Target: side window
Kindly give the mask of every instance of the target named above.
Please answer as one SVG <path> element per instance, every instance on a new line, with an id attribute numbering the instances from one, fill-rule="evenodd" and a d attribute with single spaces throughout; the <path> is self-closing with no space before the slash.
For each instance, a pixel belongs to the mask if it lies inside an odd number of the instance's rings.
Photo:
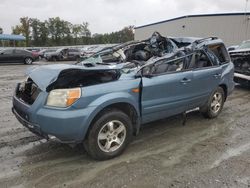
<path id="1" fill-rule="evenodd" d="M 13 50 L 11 49 L 7 49 L 9 50 L 5 50 L 4 49 L 3 54 L 12 54 L 13 52 Z"/>
<path id="2" fill-rule="evenodd" d="M 205 51 L 199 51 L 195 52 L 192 56 L 192 58 L 189 58 L 188 69 L 193 69 L 202 68 L 209 67 L 213 65 L 208 57 L 204 52 Z"/>
<path id="3" fill-rule="evenodd" d="M 76 49 L 69 49 L 69 52 L 78 52 L 78 50 Z"/>
<path id="4" fill-rule="evenodd" d="M 24 52 L 21 50 L 15 50 L 15 53 L 18 54 L 22 54 Z"/>
<path id="5" fill-rule="evenodd" d="M 212 45 L 208 46 L 209 50 L 211 50 L 218 59 L 219 59 L 220 63 L 220 64 L 224 64 L 230 62 L 230 59 L 226 49 L 224 45 L 225 44 L 215 44 L 217 45 Z"/>
<path id="6" fill-rule="evenodd" d="M 159 61 L 155 63 L 152 69 L 152 74 L 161 74 L 173 72 L 179 72 L 184 70 L 184 58 L 178 58 L 173 60 L 165 59 L 159 60 Z"/>
<path id="7" fill-rule="evenodd" d="M 214 65 L 220 65 L 221 63 L 217 56 L 210 50 L 208 48 L 207 53 L 210 57 Z"/>

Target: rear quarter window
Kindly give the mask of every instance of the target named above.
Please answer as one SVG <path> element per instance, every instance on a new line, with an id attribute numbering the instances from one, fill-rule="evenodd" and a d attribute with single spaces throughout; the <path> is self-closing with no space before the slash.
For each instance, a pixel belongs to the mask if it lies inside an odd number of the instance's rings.
<path id="1" fill-rule="evenodd" d="M 210 51 L 211 50 L 218 59 L 220 63 L 221 64 L 225 64 L 230 62 L 230 58 L 226 49 L 224 45 L 225 44 L 217 44 L 213 45 L 209 45 L 208 47 Z"/>

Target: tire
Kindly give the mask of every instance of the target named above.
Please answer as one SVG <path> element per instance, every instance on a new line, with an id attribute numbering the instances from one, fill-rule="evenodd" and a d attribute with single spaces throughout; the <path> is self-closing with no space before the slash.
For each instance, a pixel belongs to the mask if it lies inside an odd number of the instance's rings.
<path id="1" fill-rule="evenodd" d="M 75 58 L 77 63 L 81 62 L 80 61 L 80 57 L 78 56 Z"/>
<path id="2" fill-rule="evenodd" d="M 125 149 L 130 142 L 132 137 L 132 124 L 130 118 L 124 113 L 116 109 L 110 109 L 102 113 L 91 126 L 84 144 L 85 149 L 89 155 L 93 158 L 97 160 L 105 160 L 113 158 L 121 154 Z"/>
<path id="3" fill-rule="evenodd" d="M 27 57 L 24 59 L 24 63 L 28 65 L 31 65 L 33 63 L 33 59 L 29 57 Z"/>
<path id="4" fill-rule="evenodd" d="M 211 95 L 206 105 L 200 108 L 200 110 L 204 117 L 212 119 L 213 118 L 217 117 L 221 112 L 223 108 L 225 100 L 225 93 L 223 89 L 224 88 L 218 87 Z"/>
<path id="5" fill-rule="evenodd" d="M 56 62 L 57 60 L 57 58 L 55 57 L 50 58 L 52 59 L 52 61 Z"/>

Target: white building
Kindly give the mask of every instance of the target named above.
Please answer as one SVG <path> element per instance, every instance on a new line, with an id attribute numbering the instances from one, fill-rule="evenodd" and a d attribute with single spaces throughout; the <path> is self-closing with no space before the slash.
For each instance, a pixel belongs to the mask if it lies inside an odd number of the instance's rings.
<path id="1" fill-rule="evenodd" d="M 212 14 L 192 15 L 184 16 L 158 22 L 136 27 L 135 30 L 135 40 L 142 40 L 150 37 L 153 32 L 156 31 L 160 32 L 164 36 L 170 36 L 175 37 L 180 36 L 201 37 L 216 36 L 220 38 L 224 41 L 226 45 L 230 46 L 231 45 L 235 45 L 239 44 L 244 40 L 250 39 L 250 12 L 246 13 L 234 13 L 216 14 Z"/>

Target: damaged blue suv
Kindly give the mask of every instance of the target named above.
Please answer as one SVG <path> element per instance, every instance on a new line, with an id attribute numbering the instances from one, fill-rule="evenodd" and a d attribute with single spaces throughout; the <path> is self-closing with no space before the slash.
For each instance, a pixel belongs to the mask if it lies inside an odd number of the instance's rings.
<path id="1" fill-rule="evenodd" d="M 36 134 L 47 139 L 55 137 L 62 142 L 72 144 L 83 143 L 89 155 L 98 160 L 110 159 L 122 153 L 131 140 L 132 136 L 138 134 L 141 125 L 150 122 L 185 112 L 198 107 L 203 115 L 208 118 L 214 118 L 219 115 L 228 96 L 234 88 L 234 66 L 222 41 L 214 37 L 204 39 L 190 38 L 170 38 L 162 37 L 159 33 L 155 33 L 148 40 L 131 42 L 104 49 L 89 57 L 77 65 L 49 65 L 36 67 L 27 71 L 28 79 L 24 82 L 18 83 L 13 98 L 13 106 L 12 110 L 19 122 Z"/>

